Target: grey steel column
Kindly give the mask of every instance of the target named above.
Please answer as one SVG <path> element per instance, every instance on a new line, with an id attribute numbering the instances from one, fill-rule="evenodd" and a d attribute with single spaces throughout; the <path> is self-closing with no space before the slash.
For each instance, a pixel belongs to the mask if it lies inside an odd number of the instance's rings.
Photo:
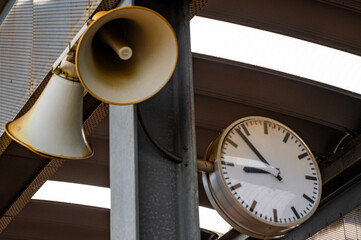
<path id="1" fill-rule="evenodd" d="M 198 193 L 196 159 L 195 134 L 192 68 L 189 31 L 188 6 L 189 1 L 136 0 L 135 4 L 153 9 L 162 15 L 170 22 L 176 33 L 179 45 L 179 55 L 177 67 L 172 78 L 162 90 L 152 98 L 138 105 L 138 109 L 142 112 L 144 122 L 147 126 L 152 137 L 170 152 L 182 158 L 183 163 L 175 163 L 170 156 L 160 151 L 149 139 L 142 127 L 138 124 L 138 153 L 139 175 L 139 208 L 140 240 L 200 240 L 200 233 L 198 215 Z M 143 44 L 147 44 L 146 39 Z"/>
<path id="2" fill-rule="evenodd" d="M 135 240 L 139 239 L 138 208 L 138 178 L 137 155 L 137 140 L 136 107 L 132 105 L 128 106 L 109 105 L 110 133 L 109 139 L 110 151 L 110 177 L 111 199 L 111 208 L 110 212 L 111 220 L 111 240 L 125 240 L 123 239 Z"/>
<path id="3" fill-rule="evenodd" d="M 110 178 L 111 198 L 110 221 L 110 230 L 111 240 L 125 240 L 123 239 L 135 240 L 139 239 L 138 197 L 138 180 L 137 145 L 137 127 L 136 106 L 132 105 L 126 106 L 119 106 L 109 104 L 109 132 L 110 159 L 109 170 Z M 133 0 L 122 0 L 117 7 L 131 6 L 135 4 Z"/>
<path id="4" fill-rule="evenodd" d="M 200 240 L 200 233 L 198 215 L 198 193 L 196 159 L 194 114 L 192 68 L 189 33 L 188 1 L 139 0 L 135 1 L 135 5 L 143 6 L 153 9 L 168 19 L 175 31 L 178 38 L 179 48 L 179 57 L 177 67 L 172 78 L 163 90 L 150 99 L 138 105 L 142 114 L 144 122 L 153 138 L 169 151 L 183 159 L 182 163 L 173 162 L 169 156 L 159 150 L 144 132 L 142 127 L 138 122 L 138 131 L 136 131 L 134 108 L 126 107 L 110 106 L 110 173 L 112 193 L 111 226 L 111 240 L 121 239 L 168 240 Z M 139 236 L 137 232 L 137 219 L 139 219 Z M 147 44 L 146 38 L 143 44 Z M 133 155 L 138 151 L 138 155 Z"/>

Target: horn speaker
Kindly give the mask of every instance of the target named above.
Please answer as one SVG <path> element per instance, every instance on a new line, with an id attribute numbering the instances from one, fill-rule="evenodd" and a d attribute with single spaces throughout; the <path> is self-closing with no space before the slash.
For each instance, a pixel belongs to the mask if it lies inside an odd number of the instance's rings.
<path id="1" fill-rule="evenodd" d="M 96 98 L 107 103 L 120 105 L 133 104 L 146 100 L 158 92 L 167 82 L 173 74 L 177 62 L 178 54 L 178 48 L 176 36 L 170 24 L 159 14 L 147 8 L 134 6 L 114 9 L 107 12 L 100 12 L 95 15 L 92 22 L 82 36 L 79 42 L 76 53 L 76 68 L 80 81 L 88 92 Z"/>
<path id="2" fill-rule="evenodd" d="M 91 157 L 93 152 L 84 136 L 82 119 L 83 95 L 84 90 L 80 83 L 75 81 L 71 81 L 61 76 L 54 74 L 37 101 L 28 112 L 18 119 L 12 122 L 6 124 L 5 129 L 6 133 L 13 139 L 37 154 L 48 158 L 69 159 L 81 159 Z"/>
<path id="3" fill-rule="evenodd" d="M 100 12 L 93 16 L 93 20 L 79 40 L 76 52 L 70 51 L 68 55 L 62 62 L 37 101 L 29 111 L 18 119 L 6 124 L 5 131 L 11 138 L 38 154 L 49 158 L 70 159 L 81 159 L 91 157 L 93 152 L 84 135 L 82 117 L 83 95 L 83 85 L 89 93 L 103 102 L 120 105 L 127 104 L 134 104 L 145 100 L 157 93 L 167 82 L 173 73 L 177 62 L 178 54 L 178 47 L 175 34 L 171 26 L 161 15 L 147 8 L 133 6 L 114 9 L 107 12 Z"/>

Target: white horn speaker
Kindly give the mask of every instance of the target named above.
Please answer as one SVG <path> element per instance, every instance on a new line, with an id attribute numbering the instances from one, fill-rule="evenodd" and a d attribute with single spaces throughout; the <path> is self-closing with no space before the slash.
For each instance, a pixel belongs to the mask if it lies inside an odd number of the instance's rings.
<path id="1" fill-rule="evenodd" d="M 6 124 L 5 129 L 6 133 L 13 139 L 37 154 L 48 158 L 69 159 L 81 159 L 91 157 L 93 152 L 84 136 L 82 116 L 83 98 L 84 89 L 78 81 L 69 80 L 61 76 L 54 74 L 39 98 L 29 111 L 21 117 L 11 122 Z"/>
<path id="2" fill-rule="evenodd" d="M 161 15 L 154 11 L 143 7 L 132 6 L 130 7 L 117 8 L 106 12 L 101 12 L 95 15 L 91 23 L 79 41 L 76 53 L 76 68 L 79 79 L 85 88 L 91 95 L 100 100 L 107 103 L 120 105 L 133 104 L 146 100 L 161 90 L 173 74 L 177 62 L 178 54 L 178 48 L 176 36 L 170 24 Z"/>
<path id="3" fill-rule="evenodd" d="M 133 6 L 114 9 L 107 12 L 101 12 L 97 13 L 79 41 L 75 57 L 72 50 L 62 62 L 59 69 L 61 73 L 53 75 L 40 97 L 30 110 L 18 119 L 6 124 L 5 129 L 6 133 L 13 139 L 39 155 L 50 158 L 69 159 L 81 159 L 91 157 L 93 152 L 84 135 L 82 116 L 83 97 L 84 87 L 96 98 L 104 102 L 114 104 L 134 104 L 145 100 L 157 93 L 167 82 L 173 73 L 177 62 L 178 54 L 178 48 L 176 36 L 171 26 L 161 15 L 147 8 Z"/>

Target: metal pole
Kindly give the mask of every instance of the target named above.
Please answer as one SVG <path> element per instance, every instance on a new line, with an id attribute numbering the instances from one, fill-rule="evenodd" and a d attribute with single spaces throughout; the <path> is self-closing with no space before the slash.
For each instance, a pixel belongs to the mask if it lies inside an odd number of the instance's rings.
<path id="1" fill-rule="evenodd" d="M 137 125 L 136 106 L 132 105 L 124 106 L 120 106 L 109 104 L 109 133 L 110 161 L 109 168 L 111 195 L 110 224 L 110 240 L 121 240 L 125 239 L 134 240 L 139 240 L 138 193 L 138 169 L 137 136 Z M 133 0 L 121 0 L 117 7 L 131 6 L 135 4 Z"/>
<path id="2" fill-rule="evenodd" d="M 144 122 L 152 135 L 165 149 L 183 159 L 182 163 L 175 163 L 171 157 L 158 149 L 151 141 L 140 127 L 138 132 L 139 186 L 139 205 L 140 239 L 153 240 L 165 239 L 184 240 L 200 240 L 200 232 L 198 214 L 198 190 L 196 150 L 195 141 L 194 98 L 192 71 L 192 60 L 190 48 L 190 43 L 188 5 L 190 1 L 182 0 L 169 1 L 159 0 L 136 0 L 135 4 L 153 9 L 166 18 L 172 26 L 178 38 L 179 54 L 177 66 L 172 78 L 162 90 L 150 99 L 138 105 L 143 117 Z"/>
<path id="3" fill-rule="evenodd" d="M 109 113 L 110 127 L 109 146 L 110 144 L 110 177 L 111 199 L 111 209 L 110 213 L 111 219 L 111 240 L 123 240 L 125 239 L 134 240 L 139 239 L 138 208 L 138 177 L 137 154 L 137 138 L 136 107 L 132 105 L 128 106 L 124 106 L 110 105 Z"/>
<path id="4" fill-rule="evenodd" d="M 111 219 L 111 240 L 126 239 L 137 239 L 156 240 L 160 239 L 195 240 L 200 240 L 200 232 L 198 216 L 198 199 L 197 168 L 195 138 L 192 68 L 189 33 L 188 1 L 181 0 L 175 1 L 165 1 L 159 0 L 149 1 L 137 0 L 135 4 L 153 9 L 168 19 L 175 31 L 178 38 L 179 48 L 179 57 L 177 67 L 171 80 L 158 94 L 137 106 L 144 117 L 144 122 L 149 128 L 152 135 L 164 148 L 183 159 L 183 163 L 176 163 L 168 156 L 157 149 L 140 127 L 137 133 L 135 111 L 134 107 L 110 106 L 110 174 L 112 194 Z"/>

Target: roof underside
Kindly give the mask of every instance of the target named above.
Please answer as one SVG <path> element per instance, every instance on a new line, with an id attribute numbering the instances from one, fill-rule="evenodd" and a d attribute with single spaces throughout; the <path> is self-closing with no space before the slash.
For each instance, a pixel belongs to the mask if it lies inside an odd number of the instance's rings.
<path id="1" fill-rule="evenodd" d="M 337 156 L 343 154 L 343 146 L 357 138 L 361 130 L 361 96 L 309 80 L 267 69 L 208 56 L 193 54 L 193 63 L 197 150 L 198 157 L 202 158 L 208 144 L 228 125 L 239 118 L 252 115 L 264 116 L 276 119 L 293 129 L 307 144 L 315 155 L 322 171 L 328 171 L 333 162 L 339 160 Z M 357 4 L 352 5 L 349 1 L 325 1 L 307 0 L 271 1 L 209 0 L 207 5 L 200 11 L 198 15 L 254 27 L 314 42 L 356 54 L 361 56 L 361 7 Z M 0 235 L 0 239 L 89 239 L 109 239 L 109 210 L 75 205 L 54 203 L 32 200 Z M 3 223 L 7 219 L 4 214 L 49 161 L 34 154 L 12 141 L 0 158 L 0 210 Z M 108 142 L 109 132 L 108 118 L 105 117 L 88 138 L 96 153 L 91 159 L 66 162 L 50 179 L 62 181 L 109 187 L 109 146 Z M 357 174 L 353 170 L 345 169 L 339 177 L 330 177 L 330 184 L 324 186 L 324 198 Z M 87 119 L 100 103 L 87 94 L 84 100 L 84 119 Z M 200 184 L 200 205 L 210 206 L 203 194 Z"/>

